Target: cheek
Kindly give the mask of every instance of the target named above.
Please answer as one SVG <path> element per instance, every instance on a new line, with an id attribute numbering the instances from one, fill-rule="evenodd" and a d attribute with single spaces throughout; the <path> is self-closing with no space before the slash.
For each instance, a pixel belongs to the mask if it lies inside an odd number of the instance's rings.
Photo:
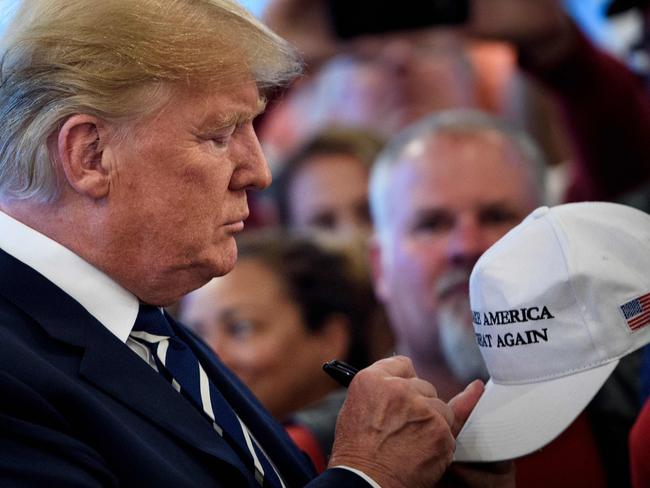
<path id="1" fill-rule="evenodd" d="M 229 163 L 206 153 L 198 148 L 194 148 L 175 155 L 175 159 L 168 164 L 176 169 L 169 171 L 167 185 L 167 196 L 170 200 L 172 212 L 176 209 L 181 210 L 199 222 L 211 219 L 219 212 L 222 205 L 229 204 L 225 199 L 231 175 Z"/>
<path id="2" fill-rule="evenodd" d="M 400 280 L 415 286 L 414 292 L 423 287 L 426 289 L 431 282 L 436 280 L 443 270 L 444 264 L 444 254 L 439 244 L 429 241 L 419 240 L 415 240 L 406 244 L 402 249 L 397 251 L 395 258 L 395 272 L 399 275 Z"/>
<path id="3" fill-rule="evenodd" d="M 485 236 L 484 246 L 486 249 L 491 246 L 495 243 L 517 224 L 519 222 L 509 222 L 501 225 L 489 227 L 485 232 L 484 236 Z"/>
<path id="4" fill-rule="evenodd" d="M 272 384 L 278 372 L 282 370 L 283 364 L 286 360 L 284 348 L 271 338 L 267 337 L 259 337 L 246 342 L 232 341 L 221 345 L 223 361 L 254 390 L 261 387 L 265 388 Z"/>
<path id="5" fill-rule="evenodd" d="M 312 217 L 321 211 L 317 206 L 313 205 L 309 201 L 305 201 L 305 205 L 297 204 L 292 204 L 291 212 L 292 214 L 291 218 L 295 225 L 300 226 L 305 226 L 314 218 Z"/>
<path id="6" fill-rule="evenodd" d="M 293 354 L 291 364 L 291 373 L 294 378 L 294 382 L 299 388 L 299 385 L 310 387 L 314 379 L 319 379 L 323 375 L 322 366 L 323 363 L 333 358 L 325 356 L 323 340 L 322 336 L 312 335 L 306 335 L 299 341 L 297 341 L 293 348 Z"/>
<path id="7" fill-rule="evenodd" d="M 305 362 L 304 357 L 307 349 L 305 346 L 306 340 L 302 331 L 297 330 L 291 334 L 278 335 L 268 339 L 263 351 L 259 351 L 260 359 L 258 366 L 262 366 L 262 357 L 264 358 L 263 371 L 260 371 L 260 378 L 263 374 L 267 378 L 274 388 L 283 389 L 291 389 L 296 377 L 303 377 L 306 373 L 303 369 Z"/>

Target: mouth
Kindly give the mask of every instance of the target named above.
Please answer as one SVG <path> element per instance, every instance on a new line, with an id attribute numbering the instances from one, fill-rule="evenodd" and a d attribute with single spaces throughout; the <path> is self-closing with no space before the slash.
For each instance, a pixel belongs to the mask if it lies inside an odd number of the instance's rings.
<path id="1" fill-rule="evenodd" d="M 463 272 L 452 272 L 442 277 L 436 287 L 437 296 L 439 300 L 444 300 L 450 297 L 459 295 L 466 296 L 469 294 L 469 273 Z"/>
<path id="2" fill-rule="evenodd" d="M 464 297 L 468 295 L 469 289 L 469 282 L 464 282 L 466 283 L 460 284 L 460 283 L 446 288 L 440 292 L 438 296 L 440 300 L 444 300 L 454 296 L 462 296 Z"/>
<path id="3" fill-rule="evenodd" d="M 227 222 L 224 226 L 227 229 L 231 232 L 239 232 L 243 231 L 245 225 L 244 222 L 249 216 L 249 210 L 237 217 Z"/>
<path id="4" fill-rule="evenodd" d="M 240 232 L 244 230 L 245 225 L 242 219 L 241 221 L 230 222 L 228 223 L 224 226 L 229 232 L 234 233 Z"/>

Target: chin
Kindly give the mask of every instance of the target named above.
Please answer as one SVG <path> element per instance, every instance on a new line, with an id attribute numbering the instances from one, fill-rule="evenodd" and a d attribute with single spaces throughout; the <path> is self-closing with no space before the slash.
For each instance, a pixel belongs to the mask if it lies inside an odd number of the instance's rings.
<path id="1" fill-rule="evenodd" d="M 220 256 L 220 259 L 216 262 L 212 268 L 211 277 L 212 278 L 225 275 L 226 274 L 233 270 L 237 260 L 237 253 L 235 248 L 234 252 L 226 256 Z"/>
<path id="2" fill-rule="evenodd" d="M 212 278 L 222 276 L 233 270 L 237 260 L 237 247 L 234 237 L 228 237 L 225 242 L 222 241 L 206 251 L 196 262 L 195 269 L 198 275 L 207 282 Z"/>

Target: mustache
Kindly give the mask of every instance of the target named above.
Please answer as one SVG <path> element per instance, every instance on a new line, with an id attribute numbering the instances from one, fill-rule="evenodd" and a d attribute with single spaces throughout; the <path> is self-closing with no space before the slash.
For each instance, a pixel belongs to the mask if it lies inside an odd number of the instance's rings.
<path id="1" fill-rule="evenodd" d="M 472 269 L 466 268 L 452 270 L 442 275 L 436 284 L 435 291 L 438 298 L 443 298 L 459 287 L 465 287 L 469 294 L 469 280 Z"/>

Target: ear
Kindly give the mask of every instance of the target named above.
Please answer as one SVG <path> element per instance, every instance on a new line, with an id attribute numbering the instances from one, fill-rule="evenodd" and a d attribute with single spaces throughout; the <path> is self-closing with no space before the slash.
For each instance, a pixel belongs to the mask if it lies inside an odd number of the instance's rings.
<path id="1" fill-rule="evenodd" d="M 351 342 L 350 328 L 353 326 L 345 316 L 340 314 L 334 314 L 329 317 L 317 333 L 319 341 L 319 345 L 318 350 L 321 355 L 320 361 L 323 362 L 339 358 L 343 358 L 347 355 Z"/>
<path id="2" fill-rule="evenodd" d="M 76 192 L 94 199 L 99 199 L 104 197 L 108 194 L 110 177 L 109 166 L 104 159 L 105 131 L 103 130 L 104 124 L 99 118 L 86 114 L 78 114 L 70 117 L 65 121 L 59 130 L 56 140 L 56 153 L 66 179 L 68 183 Z"/>
<path id="3" fill-rule="evenodd" d="M 377 235 L 375 233 L 369 240 L 368 248 L 369 264 L 376 296 L 384 303 L 389 294 L 386 282 L 384 278 L 384 274 L 382 254 L 382 248 Z"/>

